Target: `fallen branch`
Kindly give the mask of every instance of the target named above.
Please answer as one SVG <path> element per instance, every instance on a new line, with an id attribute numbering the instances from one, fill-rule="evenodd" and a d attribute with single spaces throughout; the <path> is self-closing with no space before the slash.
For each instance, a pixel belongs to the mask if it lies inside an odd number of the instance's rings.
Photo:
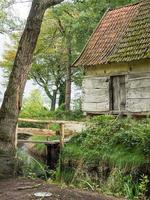
<path id="1" fill-rule="evenodd" d="M 21 190 L 32 189 L 37 188 L 43 184 L 38 184 L 36 185 L 28 186 L 18 187 L 17 190 Z"/>

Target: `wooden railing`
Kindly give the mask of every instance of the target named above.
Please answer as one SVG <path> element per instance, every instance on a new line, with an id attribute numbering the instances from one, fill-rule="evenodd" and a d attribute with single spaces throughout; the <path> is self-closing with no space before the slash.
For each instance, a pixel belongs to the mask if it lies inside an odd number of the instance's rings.
<path id="1" fill-rule="evenodd" d="M 60 143 L 60 148 L 63 148 L 64 146 L 65 128 L 64 130 L 65 123 L 64 121 L 46 120 L 42 120 L 28 119 L 24 119 L 20 118 L 19 117 L 18 122 L 25 122 L 37 124 L 43 124 L 45 128 L 28 128 L 18 127 L 17 130 L 17 135 L 20 134 L 24 134 L 33 135 L 49 137 L 52 136 L 57 135 L 61 136 L 59 138 L 59 140 L 51 141 L 42 141 L 24 140 L 18 140 L 18 136 L 17 139 L 17 143 L 40 143 L 49 144 L 56 143 Z M 51 125 L 52 125 L 55 124 L 59 125 L 59 129 L 58 131 L 54 131 L 49 129 Z"/>
<path id="2" fill-rule="evenodd" d="M 19 118 L 18 121 L 19 127 L 17 128 L 17 132 L 16 136 L 19 134 L 35 135 L 40 136 L 44 136 L 46 137 L 46 141 L 42 141 L 48 144 L 48 142 L 50 143 L 53 141 L 48 141 L 48 138 L 55 135 L 59 135 L 59 140 L 54 141 L 57 143 L 59 142 L 62 147 L 64 146 L 64 142 L 68 141 L 68 137 L 74 136 L 73 135 L 76 133 L 80 133 L 85 127 L 85 122 L 70 121 L 56 120 L 43 120 L 31 119 L 27 119 Z M 28 128 L 20 127 L 20 122 L 24 122 L 33 124 L 37 124 L 42 125 L 43 128 Z M 58 131 L 50 130 L 51 125 L 54 125 L 52 124 L 57 124 L 59 128 L 58 127 Z M 16 139 L 17 142 L 25 143 L 29 143 L 29 139 L 28 142 L 25 140 L 18 140 Z M 30 139 L 30 142 L 36 143 L 36 141 L 31 141 Z M 67 139 L 64 138 L 66 138 L 67 136 Z"/>

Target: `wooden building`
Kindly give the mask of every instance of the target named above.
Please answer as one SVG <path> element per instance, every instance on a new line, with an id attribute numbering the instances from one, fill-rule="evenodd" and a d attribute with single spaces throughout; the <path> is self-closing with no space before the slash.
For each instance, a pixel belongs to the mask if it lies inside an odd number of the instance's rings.
<path id="1" fill-rule="evenodd" d="M 117 114 L 121 112 L 127 114 L 125 113 L 150 115 L 150 0 L 143 0 L 138 3 L 129 5 L 112 10 L 108 10 L 105 14 L 90 38 L 78 59 L 74 62 L 73 66 L 83 66 L 85 70 L 85 75 L 83 83 L 83 103 L 82 110 L 87 113 L 99 114 L 110 113 Z"/>

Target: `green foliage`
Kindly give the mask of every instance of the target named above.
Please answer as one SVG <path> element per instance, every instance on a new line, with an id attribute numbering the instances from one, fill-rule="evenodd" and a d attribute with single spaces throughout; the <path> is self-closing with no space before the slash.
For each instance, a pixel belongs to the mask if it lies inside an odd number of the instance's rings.
<path id="1" fill-rule="evenodd" d="M 128 175 L 124 176 L 124 173 L 116 168 L 114 168 L 111 173 L 108 179 L 106 184 L 104 186 L 104 191 L 108 194 L 114 194 L 117 196 L 124 196 L 129 200 L 148 200 L 148 197 L 146 197 L 146 193 L 148 190 L 148 182 L 149 184 L 148 176 L 142 175 L 138 182 L 136 182 L 134 181 L 132 176 L 130 175 Z"/>
<path id="2" fill-rule="evenodd" d="M 82 157 L 82 153 L 83 153 L 81 149 L 79 148 L 77 148 L 76 144 L 71 144 L 73 145 L 67 145 L 63 153 L 64 161 L 65 162 L 66 161 L 67 163 L 68 160 L 72 160 L 74 162 L 78 162 L 81 157 Z M 66 150 L 67 147 L 67 152 Z"/>
<path id="3" fill-rule="evenodd" d="M 26 99 L 23 105 L 22 111 L 21 112 L 20 117 L 25 118 L 41 118 L 48 117 L 49 115 L 49 111 L 45 108 L 43 104 L 43 100 L 39 91 L 37 90 L 33 90 L 28 98 L 29 99 Z"/>
<path id="4" fill-rule="evenodd" d="M 79 171 L 77 176 L 72 180 L 75 185 L 77 181 L 80 186 L 80 181 L 83 182 L 83 179 L 91 185 L 94 183 L 100 187 L 104 192 L 114 194 L 118 196 L 125 196 L 129 199 L 133 199 L 136 197 L 140 198 L 140 190 L 143 195 L 145 197 L 148 182 L 147 169 L 150 163 L 150 122 L 149 118 L 141 120 L 140 121 L 128 118 L 122 119 L 115 118 L 109 115 L 107 116 L 100 116 L 92 118 L 87 124 L 87 129 L 80 134 L 72 138 L 69 144 L 66 145 L 63 152 L 64 167 L 65 173 L 68 166 L 73 169 L 77 169 L 81 160 L 82 160 L 82 164 Z M 87 178 L 85 180 L 83 175 L 88 174 Z M 143 172 L 147 178 L 142 178 Z M 76 174 L 76 170 L 74 173 Z"/>
<path id="5" fill-rule="evenodd" d="M 82 111 L 80 109 L 76 109 L 72 111 L 66 111 L 64 107 L 64 105 L 61 106 L 52 113 L 54 114 L 52 114 L 54 119 L 69 120 L 78 120 L 76 121 L 84 119 Z"/>
<path id="6" fill-rule="evenodd" d="M 131 175 L 124 175 L 123 171 L 117 168 L 113 168 L 113 169 L 110 174 L 106 182 L 102 187 L 103 191 L 108 194 L 115 194 L 115 196 L 124 196 L 128 199 L 133 199 L 138 196 L 139 192 L 139 184 L 133 181 L 133 179 Z"/>
<path id="7" fill-rule="evenodd" d="M 25 99 L 20 116 L 22 118 L 29 118 L 42 119 L 65 120 L 84 120 L 83 114 L 78 103 L 77 102 L 73 111 L 65 111 L 65 106 L 63 105 L 58 108 L 54 111 L 49 111 L 45 106 L 44 108 L 43 100 L 39 91 L 37 90 L 33 90 L 30 95 L 27 99 Z M 39 124 L 24 122 L 22 122 L 18 124 L 22 127 L 32 127 L 39 128 L 43 128 L 45 127 L 41 124 Z M 57 125 L 53 125 L 53 127 L 49 127 L 53 130 L 58 130 L 58 129 Z"/>
<path id="8" fill-rule="evenodd" d="M 139 189 L 138 199 L 142 200 L 146 200 L 146 193 L 148 190 L 148 185 L 149 181 L 148 176 L 145 176 L 143 175 L 140 180 Z"/>
<path id="9" fill-rule="evenodd" d="M 18 166 L 17 166 L 19 170 L 19 173 L 24 176 L 26 177 L 33 178 L 42 178 L 46 180 L 48 179 L 47 176 L 47 169 L 46 165 L 31 156 L 24 150 L 19 149 L 17 152 L 17 156 Z"/>
<path id="10" fill-rule="evenodd" d="M 121 167 L 128 165 L 129 168 L 135 165 L 139 165 L 149 162 L 150 148 L 150 125 L 149 120 L 144 120 L 140 122 L 130 119 L 115 119 L 110 116 L 100 116 L 92 119 L 89 123 L 87 130 L 84 131 L 82 135 L 77 136 L 76 141 L 85 153 L 83 155 L 85 158 L 86 162 L 88 162 L 88 158 L 91 162 L 91 158 L 95 159 L 95 163 L 96 162 L 104 160 L 107 160 L 109 164 L 114 165 Z"/>
<path id="11" fill-rule="evenodd" d="M 3 33 L 7 33 L 15 29 L 16 27 L 17 29 L 17 24 L 19 23 L 18 19 L 12 15 L 12 14 L 10 10 L 11 9 L 8 9 L 13 2 L 14 4 L 13 0 L 0 0 L 0 34 Z M 13 19 L 12 16 L 14 17 Z"/>

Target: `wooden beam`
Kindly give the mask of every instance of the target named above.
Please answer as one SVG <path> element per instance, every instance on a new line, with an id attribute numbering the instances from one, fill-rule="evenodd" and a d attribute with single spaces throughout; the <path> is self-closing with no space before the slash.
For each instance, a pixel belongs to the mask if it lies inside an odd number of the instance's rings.
<path id="1" fill-rule="evenodd" d="M 39 144 L 48 144 L 46 145 L 51 144 L 58 144 L 61 142 L 59 140 L 49 141 L 43 141 L 29 140 L 18 140 L 18 143 L 26 143 Z"/>
<path id="2" fill-rule="evenodd" d="M 44 141 L 40 141 L 30 140 L 18 140 L 18 143 L 27 143 L 40 144 L 50 145 L 53 144 L 59 144 L 60 142 L 60 140 Z M 70 142 L 68 141 L 72 138 L 66 138 L 65 140 L 64 138 L 64 143 Z"/>
<path id="3" fill-rule="evenodd" d="M 28 122 L 33 123 L 46 124 L 55 124 L 53 123 L 58 124 L 64 123 L 62 121 L 48 120 L 42 120 L 32 119 L 20 118 L 19 117 L 18 122 Z"/>
<path id="4" fill-rule="evenodd" d="M 28 122 L 33 123 L 46 124 L 50 124 L 48 125 L 53 124 L 71 124 L 69 123 L 74 124 L 79 124 L 84 122 L 73 121 L 69 121 L 59 120 L 42 120 L 32 119 L 20 118 L 19 117 L 18 122 Z"/>
<path id="5" fill-rule="evenodd" d="M 56 131 L 46 129 L 32 128 L 18 128 L 17 131 L 18 134 L 27 134 L 31 135 L 46 136 L 51 136 L 56 135 Z"/>

